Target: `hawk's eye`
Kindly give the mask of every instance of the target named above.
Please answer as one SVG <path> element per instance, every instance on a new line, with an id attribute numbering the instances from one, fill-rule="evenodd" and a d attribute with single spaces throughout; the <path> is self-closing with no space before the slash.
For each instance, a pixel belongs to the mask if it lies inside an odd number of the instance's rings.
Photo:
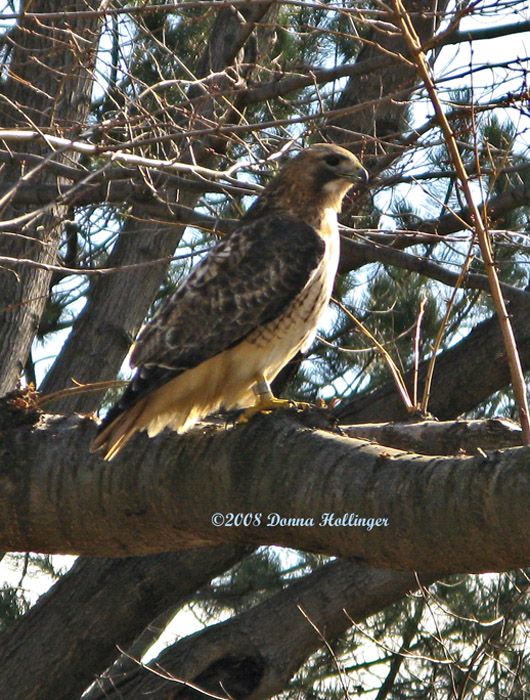
<path id="1" fill-rule="evenodd" d="M 325 161 L 330 166 L 334 167 L 338 165 L 342 159 L 339 155 L 333 154 L 326 156 Z"/>

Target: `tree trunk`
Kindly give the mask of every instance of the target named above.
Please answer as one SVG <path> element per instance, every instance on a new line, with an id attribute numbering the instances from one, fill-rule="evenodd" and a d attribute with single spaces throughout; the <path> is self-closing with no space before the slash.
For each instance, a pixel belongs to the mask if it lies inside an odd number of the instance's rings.
<path id="1" fill-rule="evenodd" d="M 11 38 L 12 52 L 7 81 L 3 86 L 2 109 L 4 127 L 37 127 L 45 133 L 74 136 L 85 126 L 90 103 L 92 76 L 103 16 L 58 18 L 52 21 L 38 21 L 23 14 Z M 0 269 L 0 365 L 3 369 L 0 379 L 0 395 L 12 389 L 26 362 L 48 294 L 51 275 L 48 271 L 31 267 L 13 268 L 3 265 Z M 1 253 L 6 256 L 31 259 L 53 265 L 56 261 L 66 209 L 57 205 L 38 211 L 20 206 L 11 206 L 8 197 L 3 201 L 2 218 L 12 225 L 3 227 Z M 93 0 L 70 0 L 65 3 L 58 0 L 32 0 L 24 3 L 34 12 L 77 11 L 99 8 L 100 3 Z M 37 176 L 40 183 L 56 182 L 56 176 L 41 169 L 23 173 L 18 165 L 6 165 L 0 172 L 0 182 L 32 181 Z M 42 153 L 46 147 L 42 144 L 33 146 L 33 152 Z"/>
<path id="2" fill-rule="evenodd" d="M 71 333 L 40 388 L 44 395 L 74 386 L 74 382 L 85 384 L 107 381 L 115 379 L 123 362 L 162 283 L 167 270 L 167 264 L 161 264 L 126 271 L 94 279 L 90 286 L 87 304 L 74 323 Z M 120 267 L 169 257 L 173 255 L 182 233 L 182 226 L 143 221 L 139 206 L 135 207 L 122 229 L 118 240 L 106 263 L 108 267 Z M 68 413 L 75 411 L 82 413 L 91 413 L 100 405 L 104 393 L 89 390 L 85 393 L 62 397 L 52 404 L 53 410 Z"/>

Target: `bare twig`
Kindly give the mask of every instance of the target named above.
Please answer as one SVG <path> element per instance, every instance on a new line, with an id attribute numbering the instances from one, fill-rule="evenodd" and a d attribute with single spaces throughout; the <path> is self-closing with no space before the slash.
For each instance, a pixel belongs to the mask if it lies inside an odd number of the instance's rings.
<path id="1" fill-rule="evenodd" d="M 111 388 L 121 388 L 129 383 L 127 380 L 111 380 L 87 384 L 83 384 L 72 379 L 76 385 L 76 386 L 63 389 L 52 393 L 39 396 L 35 402 L 39 409 L 65 396 L 70 396 L 78 394 L 83 394 L 89 392 L 104 392 Z"/>
<path id="2" fill-rule="evenodd" d="M 432 349 L 431 357 L 428 366 L 423 395 L 421 403 L 421 411 L 427 412 L 437 355 L 439 349 L 456 299 L 457 292 L 462 285 L 468 273 L 471 262 L 473 258 L 472 253 L 474 242 L 474 237 L 470 245 L 465 261 L 457 278 L 442 321 L 438 330 Z"/>
<path id="3" fill-rule="evenodd" d="M 3 264 L 17 266 L 27 266 L 45 270 L 51 272 L 56 272 L 65 275 L 98 276 L 103 276 L 116 273 L 130 272 L 131 270 L 138 269 L 160 264 L 166 265 L 170 262 L 190 258 L 208 251 L 208 249 L 202 249 L 189 253 L 180 255 L 161 258 L 140 263 L 133 263 L 116 267 L 100 268 L 72 268 L 60 265 L 54 265 L 42 263 L 31 259 L 16 258 L 5 256 L 0 256 L 0 269 Z"/>
<path id="4" fill-rule="evenodd" d="M 423 318 L 425 313 L 426 297 L 423 297 L 420 302 L 418 315 L 417 315 L 414 338 L 414 367 L 413 390 L 413 402 L 414 406 L 417 406 L 418 400 L 418 381 L 420 357 L 420 350 L 421 330 Z"/>
<path id="5" fill-rule="evenodd" d="M 332 647 L 321 630 L 317 626 L 301 606 L 297 605 L 298 609 L 316 633 L 318 637 L 325 646 L 332 657 L 339 679 L 343 689 L 346 700 L 351 700 L 351 696 L 349 692 L 347 683 L 345 679 L 345 674 L 344 670 L 340 665 L 336 655 Z"/>
<path id="6" fill-rule="evenodd" d="M 389 368 L 398 390 L 408 411 L 413 412 L 415 407 L 411 399 L 403 378 L 397 366 L 391 356 L 381 343 L 374 336 L 341 302 L 336 299 L 332 298 L 332 300 L 354 323 L 364 335 L 370 339 L 381 353 Z"/>
<path id="7" fill-rule="evenodd" d="M 525 444 L 530 444 L 530 418 L 524 376 L 513 330 L 507 310 L 496 270 L 490 238 L 479 209 L 474 200 L 470 185 L 470 181 L 460 154 L 454 133 L 445 114 L 439 99 L 437 90 L 419 38 L 401 0 L 392 0 L 398 22 L 428 93 L 436 113 L 440 127 L 445 137 L 450 156 L 473 219 L 494 303 L 504 339 L 513 387 Z"/>
<path id="8" fill-rule="evenodd" d="M 121 151 L 116 151 L 111 147 L 107 148 L 85 142 L 45 134 L 30 130 L 2 129 L 0 133 L 0 141 L 30 142 L 41 139 L 45 140 L 48 145 L 54 149 L 58 148 L 65 151 L 72 151 L 86 155 L 94 155 L 107 157 L 112 161 L 124 162 L 132 165 L 158 168 L 176 172 L 183 172 L 214 179 L 223 179 L 234 184 L 239 184 L 237 180 L 230 175 L 235 170 L 234 165 L 228 171 L 218 171 L 196 165 L 182 163 L 177 160 L 167 160 L 148 158 Z M 144 145 L 143 142 L 137 145 Z"/>
<path id="9" fill-rule="evenodd" d="M 227 696 L 222 696 L 211 693 L 188 681 L 183 680 L 171 675 L 162 668 L 155 668 L 153 664 L 147 664 L 131 656 L 119 647 L 117 647 L 120 652 L 124 657 L 128 658 L 138 664 L 138 666 L 146 671 L 155 675 L 165 680 L 179 684 L 209 698 L 216 700 L 229 700 Z"/>

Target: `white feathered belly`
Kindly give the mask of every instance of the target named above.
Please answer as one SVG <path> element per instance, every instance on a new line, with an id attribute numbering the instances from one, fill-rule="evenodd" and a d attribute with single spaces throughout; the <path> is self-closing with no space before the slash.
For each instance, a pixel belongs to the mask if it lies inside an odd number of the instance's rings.
<path id="1" fill-rule="evenodd" d="M 251 405 L 254 401 L 253 386 L 261 377 L 271 382 L 283 367 L 300 351 L 306 351 L 314 340 L 318 321 L 329 302 L 338 265 L 339 255 L 339 236 L 336 228 L 326 240 L 326 250 L 322 261 L 304 288 L 283 313 L 276 319 L 257 329 L 241 343 L 204 362 L 196 368 L 187 371 L 151 394 L 149 403 L 141 417 L 141 422 L 151 437 L 167 426 L 182 433 L 201 418 L 222 408 L 227 409 Z"/>

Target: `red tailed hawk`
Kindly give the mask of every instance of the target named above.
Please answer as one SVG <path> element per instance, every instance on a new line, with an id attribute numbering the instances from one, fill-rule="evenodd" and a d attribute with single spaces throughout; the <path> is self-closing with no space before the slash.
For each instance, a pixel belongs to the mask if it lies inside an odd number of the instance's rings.
<path id="1" fill-rule="evenodd" d="M 203 417 L 218 410 L 255 405 L 250 414 L 289 403 L 273 397 L 269 384 L 296 353 L 308 349 L 315 337 L 317 321 L 329 302 L 339 261 L 339 237 L 337 217 L 344 196 L 353 183 L 367 179 L 367 174 L 356 157 L 346 149 L 330 144 L 317 144 L 301 152 L 289 162 L 265 189 L 232 233 L 215 246 L 160 308 L 139 335 L 131 355 L 131 364 L 138 369 L 122 397 L 108 412 L 92 445 L 92 451 L 105 449 L 104 459 L 111 460 L 136 431 L 146 429 L 150 437 L 167 427 L 183 432 Z"/>

